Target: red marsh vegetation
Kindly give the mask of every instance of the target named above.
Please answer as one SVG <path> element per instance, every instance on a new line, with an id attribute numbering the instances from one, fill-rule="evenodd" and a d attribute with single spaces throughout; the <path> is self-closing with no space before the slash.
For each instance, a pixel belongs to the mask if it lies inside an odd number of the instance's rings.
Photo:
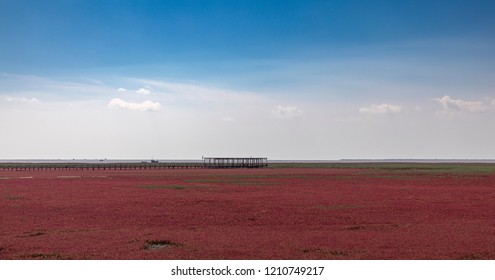
<path id="1" fill-rule="evenodd" d="M 493 166 L 416 166 L 388 165 L 384 166 L 364 165 L 350 168 L 332 167 L 245 169 L 156 170 L 0 171 L 0 259 L 495 259 L 495 174 Z"/>

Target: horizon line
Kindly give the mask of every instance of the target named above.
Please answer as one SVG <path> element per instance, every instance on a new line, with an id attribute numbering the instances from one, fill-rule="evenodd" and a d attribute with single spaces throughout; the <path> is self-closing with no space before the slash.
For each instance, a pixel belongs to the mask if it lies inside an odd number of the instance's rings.
<path id="1" fill-rule="evenodd" d="M 468 162 L 477 163 L 475 162 L 484 163 L 495 163 L 495 159 L 483 158 L 406 158 L 358 158 L 328 159 L 272 159 L 265 157 L 269 163 L 288 163 L 292 162 L 303 163 L 337 163 L 370 162 L 385 163 L 389 162 L 391 163 L 395 162 L 399 163 L 401 162 L 405 163 L 410 162 L 412 163 L 417 162 L 446 162 L 457 163 Z M 71 162 L 106 162 L 110 163 L 123 162 L 149 162 L 153 161 L 172 162 L 176 161 L 185 162 L 201 162 L 204 160 L 200 158 L 189 159 L 187 158 L 156 159 L 130 158 L 126 159 L 120 158 L 93 158 L 89 159 L 85 158 L 81 159 L 75 158 L 69 159 L 59 158 L 55 159 L 46 158 L 42 159 L 0 159 L 0 163 L 19 162 L 29 163 L 32 162 L 58 162 L 62 163 Z M 238 157 L 222 157 L 225 158 L 240 158 Z"/>

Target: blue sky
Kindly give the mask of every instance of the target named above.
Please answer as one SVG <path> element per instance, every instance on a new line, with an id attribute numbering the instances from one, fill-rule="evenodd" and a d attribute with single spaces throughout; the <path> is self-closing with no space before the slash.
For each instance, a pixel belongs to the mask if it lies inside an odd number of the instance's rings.
<path id="1" fill-rule="evenodd" d="M 280 159 L 395 158 L 495 158 L 490 144 L 495 137 L 489 126 L 495 116 L 495 3 L 491 1 L 162 1 L 80 1 L 76 0 L 18 1 L 2 0 L 0 5 L 0 127 L 3 133 L 1 158 L 198 158 L 202 155 L 217 156 L 264 156 Z M 30 146 L 26 139 L 38 138 L 37 144 Z"/>
<path id="2" fill-rule="evenodd" d="M 63 72 L 65 68 L 83 71 L 88 68 L 193 62 L 207 62 L 218 60 L 291 58 L 295 56 L 302 59 L 314 52 L 323 52 L 334 49 L 339 50 L 361 46 L 437 39 L 449 39 L 491 41 L 495 34 L 493 12 L 495 4 L 491 1 L 166 1 L 65 1 L 4 1 L 0 5 L 2 43 L 1 47 L 2 71 L 16 70 L 20 72 L 38 71 Z"/>

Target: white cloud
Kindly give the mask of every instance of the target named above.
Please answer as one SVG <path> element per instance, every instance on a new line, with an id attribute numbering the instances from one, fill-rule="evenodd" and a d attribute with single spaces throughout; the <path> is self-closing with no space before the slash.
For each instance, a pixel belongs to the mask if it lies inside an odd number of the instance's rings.
<path id="1" fill-rule="evenodd" d="M 161 108 L 161 104 L 157 102 L 153 102 L 148 100 L 140 103 L 128 102 L 118 98 L 114 98 L 108 103 L 108 107 L 112 109 L 120 109 L 118 108 L 124 109 L 140 111 L 159 111 Z"/>
<path id="2" fill-rule="evenodd" d="M 18 97 L 15 98 L 8 96 L 4 97 L 2 97 L 2 99 L 8 102 L 12 102 L 29 104 L 33 104 L 40 103 L 40 100 L 36 98 L 32 97 L 34 98 Z"/>
<path id="3" fill-rule="evenodd" d="M 435 98 L 434 100 L 440 103 L 443 108 L 443 113 L 451 113 L 457 111 L 463 111 L 473 113 L 478 113 L 487 111 L 488 107 L 481 101 L 466 101 L 459 99 L 453 99 L 446 95 L 441 98 Z"/>
<path id="4" fill-rule="evenodd" d="M 32 104 L 41 102 L 36 98 L 28 98 L 22 97 L 24 98 L 20 98 L 21 103 L 22 102 Z"/>
<path id="5" fill-rule="evenodd" d="M 495 106 L 495 99 L 492 99 L 491 104 L 494 108 Z"/>
<path id="6" fill-rule="evenodd" d="M 127 89 L 123 88 L 118 88 L 117 91 L 120 92 L 127 92 Z"/>
<path id="7" fill-rule="evenodd" d="M 397 105 L 387 104 L 379 104 L 381 105 L 372 104 L 371 106 L 365 107 L 360 108 L 359 111 L 360 113 L 376 115 L 394 113 L 401 113 L 402 111 L 402 107 Z"/>
<path id="8" fill-rule="evenodd" d="M 301 117 L 303 114 L 303 112 L 295 106 L 288 106 L 284 107 L 280 105 L 279 105 L 272 110 L 272 116 L 283 119 L 291 119 Z"/>
<path id="9" fill-rule="evenodd" d="M 152 92 L 148 89 L 144 88 L 138 88 L 140 89 L 136 90 L 136 94 L 137 93 L 144 95 L 148 95 Z"/>
<path id="10" fill-rule="evenodd" d="M 266 104 L 268 101 L 266 97 L 252 92 L 238 91 L 214 87 L 193 83 L 176 83 L 154 80 L 134 79 L 135 81 L 152 86 L 162 97 L 165 96 L 176 101 L 180 100 L 189 102 L 205 104 L 221 104 L 225 105 L 240 104 L 244 106 L 248 106 L 256 104 Z"/>

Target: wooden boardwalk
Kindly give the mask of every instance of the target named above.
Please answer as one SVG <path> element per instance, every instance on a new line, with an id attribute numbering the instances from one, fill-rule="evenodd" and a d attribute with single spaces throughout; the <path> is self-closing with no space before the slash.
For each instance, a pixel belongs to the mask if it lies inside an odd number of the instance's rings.
<path id="1" fill-rule="evenodd" d="M 256 158 L 250 157 L 246 158 L 240 157 L 236 158 L 232 157 L 207 157 L 203 159 L 203 165 L 207 168 L 259 168 L 268 167 L 267 158 Z"/>
<path id="2" fill-rule="evenodd" d="M 73 163 L 75 164 L 66 163 L 44 164 L 22 164 L 16 163 L 14 164 L 0 164 L 0 170 L 12 170 L 16 171 L 29 170 L 146 170 L 169 169 L 179 169 L 206 168 L 201 163 L 197 164 L 191 163 L 175 163 L 171 164 L 167 163 L 166 164 L 154 163 L 155 164 L 147 163 L 95 163 L 81 164 Z"/>
<path id="3" fill-rule="evenodd" d="M 145 162 L 123 163 L 73 163 L 69 162 L 57 163 L 0 163 L 0 171 L 16 171 L 39 170 L 147 170 L 182 169 L 196 169 L 219 168 L 262 168 L 268 166 L 266 158 L 204 158 L 202 162 Z"/>

